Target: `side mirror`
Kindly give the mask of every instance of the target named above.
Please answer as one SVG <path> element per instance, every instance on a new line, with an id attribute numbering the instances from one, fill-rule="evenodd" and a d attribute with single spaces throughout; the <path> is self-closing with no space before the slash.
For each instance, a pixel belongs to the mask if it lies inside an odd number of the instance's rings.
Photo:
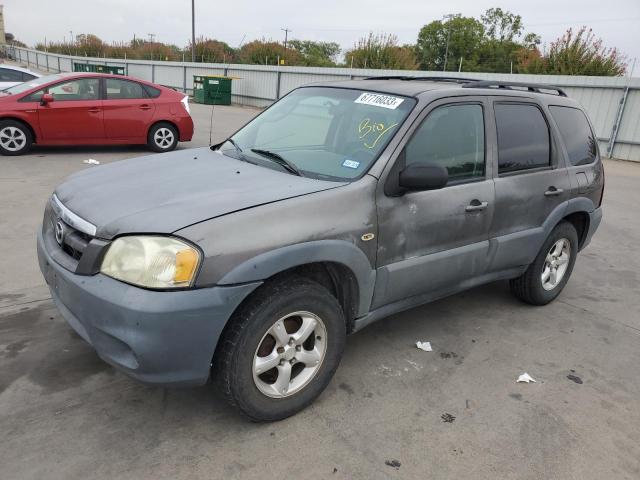
<path id="1" fill-rule="evenodd" d="M 448 173 L 447 169 L 441 166 L 426 164 L 413 164 L 408 166 L 399 173 L 399 186 L 404 189 L 410 191 L 414 191 L 440 189 L 446 185 L 448 181 Z"/>
<path id="2" fill-rule="evenodd" d="M 52 94 L 46 93 L 42 95 L 40 103 L 44 106 L 45 105 L 49 103 L 54 101 L 54 97 Z"/>

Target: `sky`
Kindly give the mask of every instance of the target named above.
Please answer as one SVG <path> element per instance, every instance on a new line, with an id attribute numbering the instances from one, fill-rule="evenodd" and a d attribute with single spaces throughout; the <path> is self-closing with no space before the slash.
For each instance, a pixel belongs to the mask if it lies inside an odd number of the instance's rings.
<path id="1" fill-rule="evenodd" d="M 548 44 L 562 35 L 567 28 L 588 25 L 607 47 L 615 47 L 629 59 L 639 58 L 634 76 L 640 76 L 640 0 L 537 0 L 531 3 L 519 0 L 452 0 L 436 2 L 427 0 L 371 0 L 354 2 L 347 0 L 327 0 L 308 2 L 297 0 L 250 0 L 216 1 L 196 0 L 196 36 L 204 36 L 222 40 L 236 48 L 244 41 L 263 38 L 283 41 L 284 33 L 281 28 L 290 28 L 289 38 L 337 42 L 345 49 L 370 32 L 397 34 L 400 43 L 414 43 L 421 26 L 450 13 L 477 17 L 488 8 L 500 7 L 522 16 L 526 32 L 534 32 L 540 35 L 544 44 Z M 4 5 L 5 29 L 30 46 L 43 41 L 62 41 L 80 33 L 92 33 L 106 41 L 128 41 L 134 36 L 146 38 L 151 32 L 158 41 L 186 46 L 191 36 L 191 0 L 0 0 Z"/>

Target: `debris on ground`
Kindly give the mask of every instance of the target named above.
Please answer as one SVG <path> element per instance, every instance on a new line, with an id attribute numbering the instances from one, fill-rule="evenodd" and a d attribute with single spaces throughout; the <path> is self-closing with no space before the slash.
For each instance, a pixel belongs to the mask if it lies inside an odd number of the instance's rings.
<path id="1" fill-rule="evenodd" d="M 459 356 L 454 352 L 441 352 L 440 355 L 440 357 L 444 359 L 452 358 L 456 358 Z"/>
<path id="2" fill-rule="evenodd" d="M 426 352 L 430 352 L 432 351 L 432 347 L 429 341 L 423 342 L 419 341 L 417 342 L 416 343 L 416 347 Z"/>
<path id="3" fill-rule="evenodd" d="M 455 416 L 448 413 L 445 413 L 441 415 L 441 417 L 442 421 L 446 423 L 453 423 L 456 418 Z"/>
<path id="4" fill-rule="evenodd" d="M 392 459 L 394 460 L 387 460 L 385 461 L 385 465 L 390 466 L 396 469 L 396 470 L 400 468 L 401 464 L 398 460 Z"/>
<path id="5" fill-rule="evenodd" d="M 536 380 L 529 375 L 529 374 L 525 372 L 518 377 L 517 382 L 518 383 L 522 382 L 525 383 L 532 383 L 530 382 L 536 383 Z"/>
<path id="6" fill-rule="evenodd" d="M 566 378 L 576 383 L 577 384 L 583 384 L 583 382 L 581 378 L 575 375 L 571 374 L 568 374 Z"/>
<path id="7" fill-rule="evenodd" d="M 100 165 L 100 162 L 97 160 L 90 158 L 82 161 L 84 162 L 82 163 L 87 164 L 96 165 Z"/>

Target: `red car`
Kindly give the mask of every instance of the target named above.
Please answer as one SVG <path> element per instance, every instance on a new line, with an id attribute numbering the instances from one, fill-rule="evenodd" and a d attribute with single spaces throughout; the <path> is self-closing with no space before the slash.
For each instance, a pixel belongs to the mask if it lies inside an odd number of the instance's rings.
<path id="1" fill-rule="evenodd" d="M 18 155 L 27 152 L 33 143 L 40 145 L 80 145 L 147 144 L 153 151 L 164 152 L 173 150 L 179 141 L 190 141 L 193 134 L 193 122 L 190 114 L 187 96 L 169 88 L 125 76 L 85 73 L 63 73 L 33 79 L 0 92 L 0 153 L 7 155 Z"/>

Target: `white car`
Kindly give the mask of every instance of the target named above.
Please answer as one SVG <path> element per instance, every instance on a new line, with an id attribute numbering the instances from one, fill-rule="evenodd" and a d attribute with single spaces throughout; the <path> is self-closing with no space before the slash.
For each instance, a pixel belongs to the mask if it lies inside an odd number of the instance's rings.
<path id="1" fill-rule="evenodd" d="M 42 76 L 41 74 L 28 70 L 28 69 L 16 66 L 4 64 L 0 64 L 0 91 L 13 86 Z"/>

